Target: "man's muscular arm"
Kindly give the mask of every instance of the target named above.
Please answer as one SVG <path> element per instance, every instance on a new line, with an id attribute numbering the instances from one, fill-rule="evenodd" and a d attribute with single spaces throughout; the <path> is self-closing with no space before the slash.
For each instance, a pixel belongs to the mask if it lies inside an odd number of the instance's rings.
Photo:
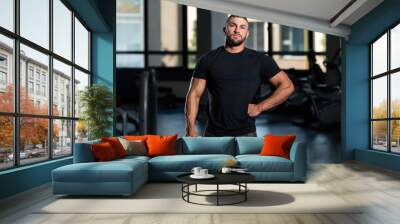
<path id="1" fill-rule="evenodd" d="M 277 88 L 270 97 L 257 104 L 249 104 L 248 110 L 249 116 L 254 117 L 258 116 L 262 111 L 268 110 L 286 101 L 290 95 L 294 92 L 295 89 L 293 84 L 287 75 L 284 71 L 280 71 L 279 73 L 273 76 L 270 80 L 271 83 Z"/>
<path id="2" fill-rule="evenodd" d="M 194 137 L 199 135 L 198 134 L 195 125 L 196 118 L 198 112 L 200 99 L 203 94 L 206 87 L 206 80 L 204 79 L 192 78 L 190 86 L 188 92 L 186 96 L 185 108 L 186 130 L 186 135 Z"/>

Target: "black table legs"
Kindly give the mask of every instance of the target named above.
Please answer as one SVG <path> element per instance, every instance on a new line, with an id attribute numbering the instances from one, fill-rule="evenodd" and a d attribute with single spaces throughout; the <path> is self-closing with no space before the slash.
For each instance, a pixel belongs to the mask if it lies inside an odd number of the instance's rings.
<path id="1" fill-rule="evenodd" d="M 220 189 L 220 184 L 216 184 L 216 190 L 199 190 L 197 186 L 197 184 L 190 184 L 182 183 L 181 192 L 182 190 L 182 199 L 187 202 L 189 203 L 201 205 L 214 205 L 219 206 L 228 205 L 232 205 L 240 203 L 247 201 L 247 193 L 249 190 L 247 186 L 247 183 L 242 183 L 232 184 L 238 186 L 238 190 L 228 190 Z M 190 195 L 195 196 L 212 197 L 216 197 L 216 204 L 208 204 L 198 203 L 190 200 Z M 221 198 L 226 197 L 231 197 L 234 196 L 240 196 L 240 199 L 236 201 L 229 203 L 221 203 Z M 190 191 L 190 186 L 193 186 L 191 185 L 195 185 L 195 191 Z M 217 194 L 205 194 L 208 192 L 214 192 Z"/>

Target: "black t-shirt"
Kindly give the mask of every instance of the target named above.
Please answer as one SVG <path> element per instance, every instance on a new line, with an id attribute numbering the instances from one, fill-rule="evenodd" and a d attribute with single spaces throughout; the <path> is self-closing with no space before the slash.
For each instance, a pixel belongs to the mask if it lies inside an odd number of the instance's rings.
<path id="1" fill-rule="evenodd" d="M 209 92 L 208 111 L 208 123 L 206 128 L 208 132 L 218 136 L 233 136 L 242 135 L 256 130 L 255 125 L 255 119 L 249 116 L 247 112 L 249 103 L 254 103 L 254 98 L 261 84 L 266 82 L 281 70 L 272 58 L 256 51 L 246 48 L 242 51 L 238 53 L 230 53 L 222 46 L 207 53 L 200 58 L 193 73 L 193 77 L 207 80 L 207 88 Z"/>

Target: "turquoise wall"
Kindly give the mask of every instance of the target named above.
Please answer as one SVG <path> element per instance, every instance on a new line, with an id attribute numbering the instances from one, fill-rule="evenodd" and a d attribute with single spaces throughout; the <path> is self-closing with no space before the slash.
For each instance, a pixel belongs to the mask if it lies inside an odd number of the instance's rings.
<path id="1" fill-rule="evenodd" d="M 92 46 L 92 50 L 91 55 L 92 59 L 91 69 L 93 74 L 92 79 L 92 83 L 102 83 L 108 85 L 114 94 L 115 90 L 115 21 L 116 17 L 115 12 L 115 0 L 89 0 L 85 1 L 79 0 L 66 0 L 71 6 L 80 16 L 89 27 L 92 32 L 92 36 L 91 40 Z M 72 157 L 49 161 L 41 163 L 22 167 L 10 170 L 0 172 L 0 199 L 22 192 L 47 183 L 51 181 L 51 171 L 56 168 L 62 166 L 72 163 Z M 110 133 L 114 129 L 110 127 Z"/>
<path id="2" fill-rule="evenodd" d="M 45 163 L 35 164 L 14 169 L 0 172 L 0 183 L 1 187 L 0 194 L 0 199 L 22 192 L 41 185 L 48 183 L 51 179 L 51 171 L 56 168 L 62 166 L 67 165 L 72 163 L 72 157 L 56 160 L 43 162 Z"/>
<path id="3" fill-rule="evenodd" d="M 348 40 L 344 40 L 343 46 L 344 52 L 344 56 L 343 63 L 344 67 L 343 80 L 343 106 L 342 134 L 343 138 L 342 147 L 343 160 L 356 160 L 390 169 L 398 169 L 399 165 L 392 164 L 393 158 L 399 164 L 398 156 L 394 156 L 389 160 L 379 152 L 368 150 L 369 146 L 369 78 L 369 48 L 368 44 L 394 24 L 400 22 L 400 0 L 386 0 L 356 23 L 351 26 L 351 34 Z M 360 152 L 357 150 L 365 150 Z"/>
<path id="4" fill-rule="evenodd" d="M 108 1 L 99 1 L 98 8 L 102 15 L 106 23 L 109 28 L 109 32 L 92 32 L 92 39 L 91 37 L 92 45 L 92 83 L 98 83 L 103 84 L 109 87 L 113 94 L 113 123 L 112 127 L 109 128 L 110 135 L 114 135 L 115 129 L 115 121 L 114 117 L 115 115 L 116 99 L 115 92 L 116 94 L 115 85 L 116 85 L 115 80 L 116 69 L 115 62 L 115 53 L 116 16 L 116 5 L 115 0 L 110 0 Z"/>

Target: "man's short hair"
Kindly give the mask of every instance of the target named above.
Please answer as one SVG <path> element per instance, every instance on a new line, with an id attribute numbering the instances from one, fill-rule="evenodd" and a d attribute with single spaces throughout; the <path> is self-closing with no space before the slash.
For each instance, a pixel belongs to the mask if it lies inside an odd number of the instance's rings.
<path id="1" fill-rule="evenodd" d="M 248 20 L 247 17 L 235 15 L 230 14 L 232 15 L 229 15 L 225 23 L 226 25 L 228 23 L 230 19 L 235 17 L 244 19 L 244 21 L 245 19 L 248 24 Z"/>

